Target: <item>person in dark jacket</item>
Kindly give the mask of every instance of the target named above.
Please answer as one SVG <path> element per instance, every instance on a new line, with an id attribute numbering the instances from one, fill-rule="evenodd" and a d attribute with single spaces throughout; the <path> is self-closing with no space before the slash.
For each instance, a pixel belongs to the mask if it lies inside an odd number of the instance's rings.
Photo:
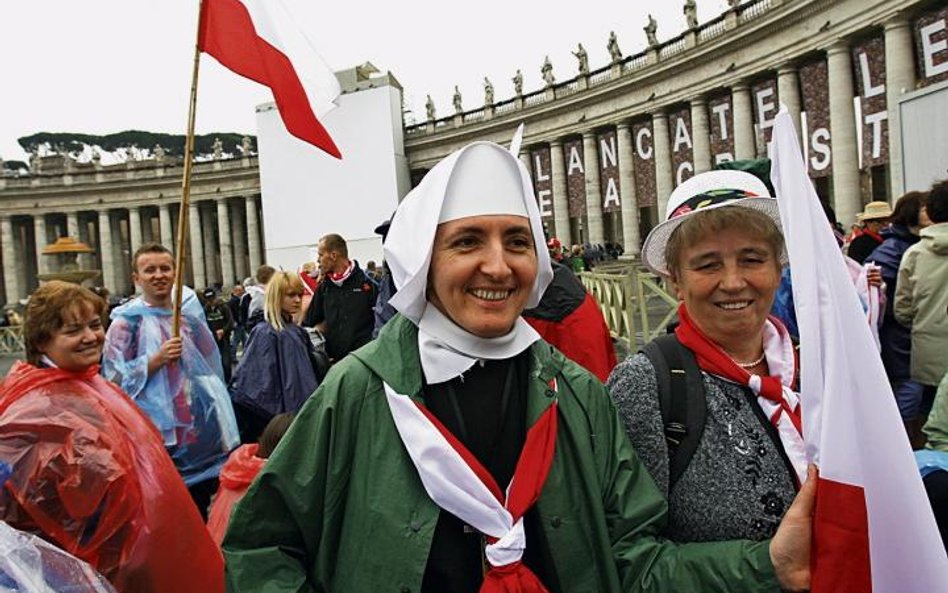
<path id="1" fill-rule="evenodd" d="M 887 300 L 880 331 L 881 353 L 883 362 L 898 403 L 899 409 L 911 437 L 920 437 L 920 426 L 911 426 L 920 415 L 922 386 L 910 378 L 911 330 L 900 324 L 894 318 L 893 308 L 899 266 L 906 249 L 919 241 L 919 231 L 930 222 L 924 212 L 925 192 L 909 192 L 899 199 L 893 212 L 890 226 L 882 231 L 883 243 L 873 250 L 866 259 L 880 267 L 886 290 Z"/>
<path id="2" fill-rule="evenodd" d="M 859 234 L 853 239 L 848 248 L 847 255 L 861 265 L 865 262 L 870 253 L 884 241 L 880 233 L 887 225 L 892 214 L 891 208 L 887 202 L 881 201 L 874 201 L 866 205 L 864 211 L 858 215 L 858 220 L 861 226 Z"/>
<path id="3" fill-rule="evenodd" d="M 230 341 L 231 333 L 234 327 L 233 317 L 229 305 L 222 302 L 214 289 L 209 287 L 203 291 L 203 301 L 206 319 L 207 323 L 213 334 L 221 357 L 225 383 L 230 381 L 232 370 L 232 362 Z"/>
<path id="4" fill-rule="evenodd" d="M 551 261 L 554 273 L 552 282 L 547 288 L 537 307 L 523 311 L 522 316 L 545 340 L 553 345 L 569 358 L 591 372 L 604 382 L 617 364 L 617 360 L 609 329 L 595 299 L 586 292 L 585 288 L 569 267 Z"/>
<path id="5" fill-rule="evenodd" d="M 374 308 L 377 292 L 375 284 L 370 280 L 354 260 L 349 259 L 346 241 L 339 234 L 330 234 L 321 238 L 317 247 L 319 269 L 325 278 L 319 285 L 303 320 L 303 326 L 316 328 L 325 336 L 327 353 L 332 363 L 340 360 L 350 352 L 371 341 L 374 324 Z"/>

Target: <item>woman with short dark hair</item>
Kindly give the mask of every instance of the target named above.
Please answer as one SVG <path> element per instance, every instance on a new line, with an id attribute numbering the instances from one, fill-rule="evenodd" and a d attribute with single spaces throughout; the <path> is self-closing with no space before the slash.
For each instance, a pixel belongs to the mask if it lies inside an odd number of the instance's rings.
<path id="1" fill-rule="evenodd" d="M 127 394 L 99 374 L 99 362 L 105 337 L 102 322 L 106 303 L 89 290 L 60 281 L 50 281 L 35 291 L 28 302 L 23 330 L 28 362 L 17 362 L 0 387 L 0 462 L 11 465 L 13 472 L 0 496 L 0 519 L 21 530 L 37 534 L 91 564 L 122 593 L 223 592 L 222 560 L 164 446 L 158 431 Z"/>

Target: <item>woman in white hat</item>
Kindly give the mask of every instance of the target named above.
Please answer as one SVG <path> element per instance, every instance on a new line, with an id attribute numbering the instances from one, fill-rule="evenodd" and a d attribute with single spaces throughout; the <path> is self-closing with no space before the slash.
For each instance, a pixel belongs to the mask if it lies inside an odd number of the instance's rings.
<path id="1" fill-rule="evenodd" d="M 858 235 L 853 238 L 847 249 L 847 255 L 858 263 L 863 264 L 874 249 L 883 243 L 881 232 L 889 223 L 892 213 L 892 209 L 886 201 L 874 201 L 867 204 L 864 209 L 857 217 L 860 226 Z"/>
<path id="2" fill-rule="evenodd" d="M 667 219 L 651 231 L 643 247 L 643 261 L 655 272 L 671 280 L 679 300 L 679 323 L 674 333 L 660 337 L 614 370 L 607 384 L 635 448 L 669 503 L 669 520 L 662 535 L 680 543 L 742 538 L 760 541 L 772 537 L 807 474 L 800 428 L 800 412 L 796 388 L 797 368 L 795 347 L 782 323 L 770 314 L 785 258 L 777 204 L 759 178 L 740 171 L 714 171 L 695 176 L 679 186 L 669 199 Z"/>
<path id="3" fill-rule="evenodd" d="M 633 452 L 601 383 L 544 342 L 520 317 L 522 309 L 536 305 L 552 275 L 529 175 L 516 156 L 496 144 L 481 142 L 465 147 L 439 163 L 398 207 L 385 244 L 385 254 L 398 291 L 390 302 L 398 312 L 376 339 L 332 368 L 235 512 L 223 545 L 231 591 L 461 592 L 776 591 L 778 581 L 792 589 L 808 585 L 809 522 L 806 504 L 795 508 L 798 519 L 772 543 L 732 542 L 697 547 L 673 545 L 656 537 L 665 521 L 665 502 Z"/>

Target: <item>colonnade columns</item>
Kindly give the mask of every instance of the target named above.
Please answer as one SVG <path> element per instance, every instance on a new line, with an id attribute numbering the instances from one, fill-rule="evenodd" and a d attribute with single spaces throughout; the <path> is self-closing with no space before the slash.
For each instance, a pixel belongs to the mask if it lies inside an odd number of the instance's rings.
<path id="1" fill-rule="evenodd" d="M 732 87 L 735 159 L 743 160 L 756 158 L 756 145 L 754 129 L 754 122 L 749 85 L 745 82 L 739 82 Z"/>
<path id="2" fill-rule="evenodd" d="M 115 263 L 112 251 L 112 245 L 111 218 L 109 214 L 109 210 L 100 210 L 98 213 L 98 230 L 99 228 L 97 249 L 99 253 L 101 262 L 103 285 L 114 293 L 118 293 L 119 289 L 115 269 Z"/>
<path id="3" fill-rule="evenodd" d="M 245 198 L 246 230 L 249 243 L 250 275 L 254 275 L 258 267 L 262 265 L 262 251 L 260 242 L 259 221 L 255 196 L 248 196 Z"/>
<path id="4" fill-rule="evenodd" d="M 160 236 L 161 244 L 173 252 L 175 252 L 176 244 L 175 238 L 176 234 L 172 227 L 171 204 L 159 205 L 159 218 Z"/>
<path id="5" fill-rule="evenodd" d="M 227 199 L 218 199 L 216 203 L 218 228 L 218 235 L 221 258 L 221 275 L 222 287 L 225 289 L 231 286 L 235 283 L 234 265 L 234 255 L 232 247 L 229 205 Z"/>
<path id="6" fill-rule="evenodd" d="M 793 123 L 798 139 L 801 138 L 800 118 L 801 108 L 801 101 L 798 77 L 798 70 L 794 67 L 790 65 L 784 65 L 779 68 L 777 72 L 777 92 L 780 102 L 786 106 Z"/>
<path id="7" fill-rule="evenodd" d="M 710 132 L 706 99 L 702 95 L 690 100 L 690 109 L 692 128 L 694 171 L 696 175 L 712 169 L 712 161 L 710 141 Z"/>
<path id="8" fill-rule="evenodd" d="M 233 246 L 235 257 L 234 263 L 236 280 L 239 282 L 244 278 L 250 275 L 246 266 L 247 259 L 246 255 L 247 251 L 247 238 L 244 212 L 242 208 L 234 208 L 232 212 L 233 217 L 232 226 L 236 231 L 233 235 Z"/>
<path id="9" fill-rule="evenodd" d="M 622 195 L 621 210 L 623 233 L 623 243 L 624 255 L 637 258 L 640 252 L 639 212 L 635 188 L 633 169 L 633 151 L 631 126 L 626 122 L 617 123 L 617 146 L 619 173 L 620 177 L 619 182 Z"/>
<path id="10" fill-rule="evenodd" d="M 587 217 L 587 236 L 589 244 L 601 244 L 605 242 L 602 215 L 602 205 L 597 138 L 594 132 L 588 131 L 583 133 L 586 207 Z"/>
<path id="11" fill-rule="evenodd" d="M 199 208 L 197 203 L 190 203 L 188 208 L 189 224 L 189 244 L 191 253 L 192 271 L 195 289 L 200 289 L 207 286 L 203 241 L 201 234 L 201 220 Z"/>
<path id="12" fill-rule="evenodd" d="M 658 217 L 661 222 L 665 220 L 668 199 L 674 188 L 673 175 L 671 163 L 671 152 L 668 123 L 668 117 L 664 110 L 657 110 L 653 115 L 654 150 L 656 173 L 656 186 Z"/>
<path id="13" fill-rule="evenodd" d="M 132 255 L 142 246 L 142 229 L 140 207 L 129 207 L 129 230 L 130 250 Z"/>
<path id="14" fill-rule="evenodd" d="M 565 167 L 562 142 L 558 140 L 550 141 L 554 219 L 557 238 L 561 240 L 561 244 L 568 247 L 573 243 L 571 235 Z"/>
<path id="15" fill-rule="evenodd" d="M 7 304 L 11 305 L 17 302 L 21 297 L 21 290 L 15 264 L 16 260 L 16 252 L 14 235 L 13 230 L 12 218 L 8 215 L 0 215 L 0 244 L 2 247 L 3 279 Z"/>
<path id="16" fill-rule="evenodd" d="M 35 246 L 37 266 L 37 273 L 42 274 L 48 272 L 49 268 L 48 263 L 42 253 L 43 248 L 46 246 L 48 241 L 45 214 L 37 214 L 33 216 L 34 221 Z"/>
<path id="17" fill-rule="evenodd" d="M 832 156 L 834 204 L 837 218 L 846 228 L 855 221 L 856 214 L 861 211 L 860 187 L 853 100 L 854 92 L 850 51 L 848 44 L 840 40 L 827 50 Z"/>
<path id="18" fill-rule="evenodd" d="M 916 83 L 912 44 L 912 33 L 907 18 L 901 15 L 886 22 L 884 28 L 885 44 L 886 93 L 888 113 L 888 138 L 890 191 L 893 202 L 904 192 L 901 135 L 898 101 L 904 93 L 914 89 Z"/>

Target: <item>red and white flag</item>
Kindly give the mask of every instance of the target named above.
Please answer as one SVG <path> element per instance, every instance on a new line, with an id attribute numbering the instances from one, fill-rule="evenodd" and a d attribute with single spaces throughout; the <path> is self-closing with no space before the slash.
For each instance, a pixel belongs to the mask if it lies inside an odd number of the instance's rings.
<path id="1" fill-rule="evenodd" d="M 881 360 L 844 260 L 807 174 L 790 115 L 783 109 L 776 119 L 771 147 L 771 176 L 776 192 L 793 275 L 793 293 L 800 334 L 801 402 L 807 455 L 820 469 L 814 520 L 811 592 L 820 593 L 930 593 L 948 590 L 948 561 Z"/>
<path id="2" fill-rule="evenodd" d="M 270 87 L 282 119 L 290 134 L 321 149 L 336 158 L 342 158 L 339 150 L 318 118 L 334 107 L 334 101 L 341 92 L 338 80 L 294 21 L 283 0 L 203 0 L 199 29 L 199 47 L 233 72 Z"/>

